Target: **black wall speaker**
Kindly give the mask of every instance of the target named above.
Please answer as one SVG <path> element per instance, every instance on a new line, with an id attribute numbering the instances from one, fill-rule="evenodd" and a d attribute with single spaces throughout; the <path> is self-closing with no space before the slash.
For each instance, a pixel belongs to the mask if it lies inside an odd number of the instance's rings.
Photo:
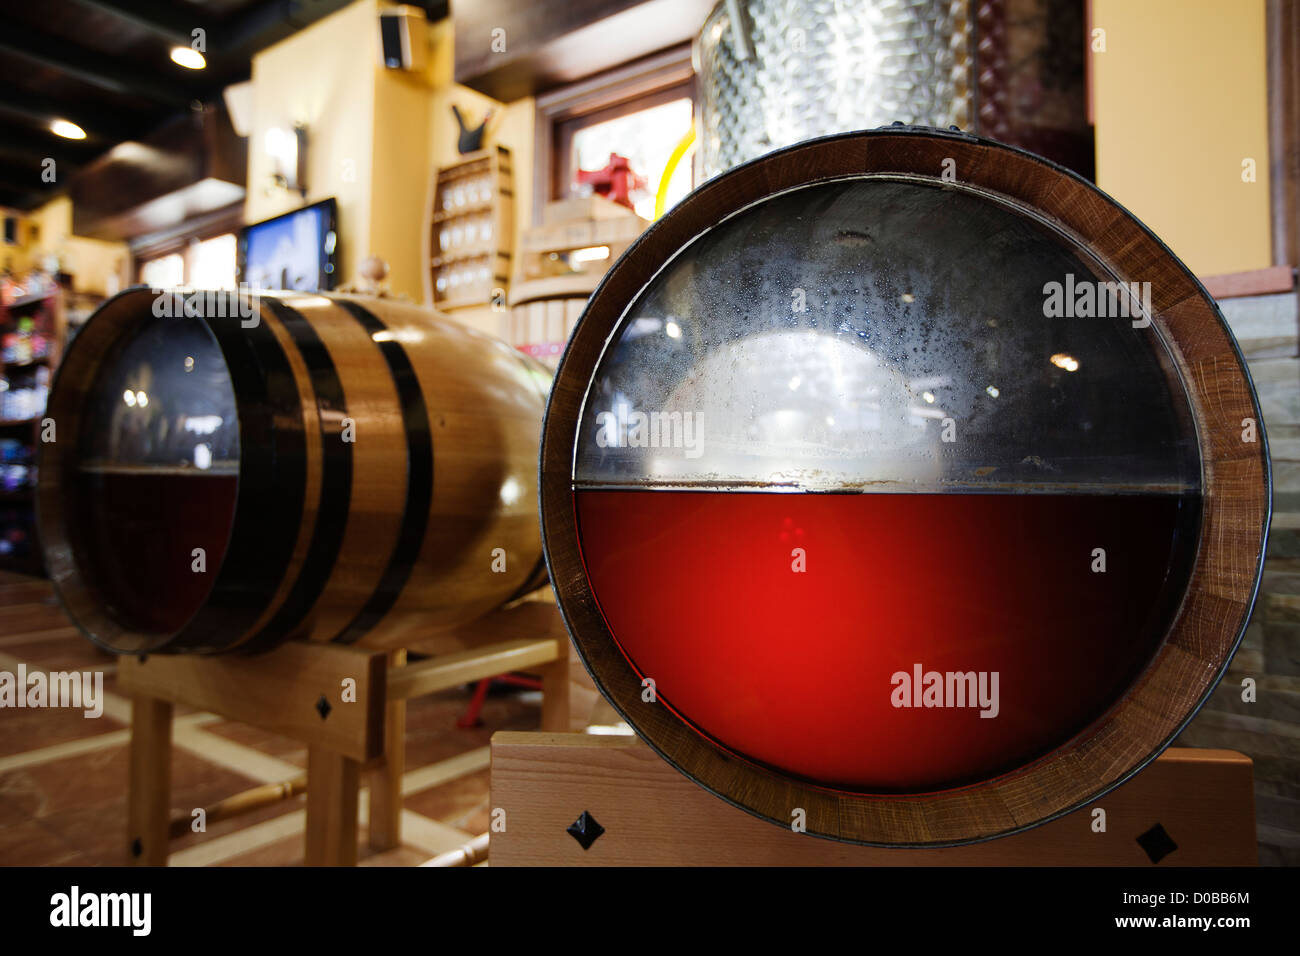
<path id="1" fill-rule="evenodd" d="M 427 19 L 423 9 L 408 4 L 381 10 L 380 17 L 380 54 L 382 65 L 389 69 L 422 70 L 425 64 L 428 44 Z"/>

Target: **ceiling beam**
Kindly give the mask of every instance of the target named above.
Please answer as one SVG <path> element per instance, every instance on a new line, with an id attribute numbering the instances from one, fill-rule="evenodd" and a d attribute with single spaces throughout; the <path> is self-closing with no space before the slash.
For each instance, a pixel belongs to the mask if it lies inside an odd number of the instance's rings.
<path id="1" fill-rule="evenodd" d="M 25 92 L 19 94 L 11 87 L 0 87 L 0 111 L 21 117 L 41 127 L 46 134 L 53 137 L 47 128 L 54 119 L 63 119 L 73 122 L 84 130 L 89 138 L 109 144 L 137 135 L 150 124 L 146 123 L 130 125 L 121 122 L 104 111 L 100 111 L 92 116 L 84 108 Z"/>
<path id="2" fill-rule="evenodd" d="M 7 29 L 0 36 L 0 52 L 38 63 L 114 93 L 145 98 L 160 104 L 179 106 L 193 98 L 189 85 L 172 78 L 140 72 L 121 66 L 119 62 L 111 57 L 67 45 L 44 34 Z"/>
<path id="3" fill-rule="evenodd" d="M 224 27 L 219 39 L 231 52 L 238 51 L 249 55 L 300 30 L 350 4 L 353 0 L 268 0 L 252 6 L 234 17 Z"/>
<path id="4" fill-rule="evenodd" d="M 38 130 L 19 122 L 10 121 L 8 117 L 0 116 L 0 149 L 8 150 L 39 158 L 52 157 L 59 161 L 65 160 L 83 164 L 106 149 L 103 145 L 92 144 L 89 140 L 75 141 L 61 138 L 46 130 Z"/>
<path id="5" fill-rule="evenodd" d="M 353 0 L 263 0 L 217 24 L 209 17 L 196 17 L 179 10 L 175 4 L 158 0 L 77 0 L 84 4 L 110 14 L 178 45 L 191 45 L 193 29 L 201 28 L 206 31 L 207 53 L 210 59 L 224 60 L 245 59 L 253 53 L 348 5 Z"/>
<path id="6" fill-rule="evenodd" d="M 189 46 L 192 41 L 192 31 L 196 28 L 209 28 L 208 22 L 186 14 L 173 3 L 156 0 L 79 0 L 83 5 L 97 9 L 149 31 L 173 44 Z"/>
<path id="7" fill-rule="evenodd" d="M 40 205 L 43 200 L 39 197 L 26 191 L 14 189 L 0 182 L 0 207 L 8 208 L 26 212 Z M 2 255 L 6 247 L 0 245 L 0 255 Z"/>
<path id="8" fill-rule="evenodd" d="M 44 185 L 50 185 L 41 182 L 42 164 L 44 160 L 19 156 L 12 159 L 0 159 L 0 178 L 25 189 L 36 189 Z"/>
<path id="9" fill-rule="evenodd" d="M 248 78 L 254 54 L 348 5 L 352 0 L 264 0 L 220 21 L 215 21 L 209 16 L 194 16 L 163 0 L 76 0 L 82 4 L 115 16 L 176 45 L 191 45 L 193 29 L 202 28 L 207 31 L 205 56 L 209 67 L 187 78 L 192 82 L 191 92 L 198 98 L 211 97 L 227 84 Z"/>
<path id="10" fill-rule="evenodd" d="M 51 147 L 35 141 L 28 130 L 0 122 L 0 188 L 21 195 L 26 203 L 25 208 L 39 204 L 70 185 L 77 172 L 94 159 L 95 150 L 70 143 L 66 146 Z M 53 159 L 55 182 L 47 183 L 42 180 L 46 159 Z M 9 205 L 22 205 L 10 201 Z"/>
<path id="11" fill-rule="evenodd" d="M 528 94 L 538 94 L 691 41 L 715 5 L 715 0 L 567 0 L 562 4 L 539 3 L 534 0 L 478 0 L 453 3 L 451 7 L 454 30 L 454 80 L 497 99 L 507 102 Z M 501 53 L 493 49 L 492 37 L 497 28 L 509 35 L 509 47 Z"/>
<path id="12" fill-rule="evenodd" d="M 0 144 L 25 148 L 31 152 L 40 152 L 44 156 L 52 156 L 56 159 L 71 159 L 84 161 L 98 155 L 107 148 L 102 143 L 92 143 L 90 139 L 65 139 L 49 132 L 35 130 L 24 122 L 0 114 Z"/>
<path id="13" fill-rule="evenodd" d="M 51 194 L 64 187 L 61 176 L 58 181 L 50 183 L 42 182 L 40 164 L 16 163 L 0 160 L 0 185 L 31 196 L 39 196 L 47 193 Z"/>
<path id="14" fill-rule="evenodd" d="M 35 164 L 42 169 L 45 159 L 53 159 L 56 164 L 56 174 L 62 174 L 73 171 L 91 160 L 91 155 L 79 155 L 58 149 L 49 149 L 36 145 L 10 139 L 0 133 L 0 159 L 21 164 Z"/>
<path id="15" fill-rule="evenodd" d="M 180 111 L 194 100 L 208 98 L 239 75 L 247 76 L 253 54 L 348 5 L 353 0 L 263 0 L 230 17 L 215 21 L 210 14 L 193 16 L 177 5 L 160 0 L 76 0 L 82 5 L 100 10 L 177 45 L 189 45 L 194 28 L 206 29 L 208 69 L 190 74 L 182 69 L 173 74 L 164 63 L 158 72 L 130 66 L 127 60 L 73 46 L 38 30 L 7 30 L 0 34 L 0 54 L 43 65 L 116 95 L 135 97 Z M 141 124 L 120 120 L 109 112 L 70 108 L 58 98 L 33 97 L 9 89 L 0 93 L 0 202 L 28 209 L 55 195 L 77 172 L 93 163 L 106 145 L 126 140 L 148 140 L 145 130 L 157 127 L 157 118 L 142 117 Z M 88 139 L 80 142 L 61 140 L 48 130 L 49 121 L 57 116 L 75 123 L 87 131 Z M 58 163 L 58 184 L 43 184 L 40 180 L 41 163 L 49 156 Z M 6 122 L 6 117 L 18 117 L 20 122 Z"/>

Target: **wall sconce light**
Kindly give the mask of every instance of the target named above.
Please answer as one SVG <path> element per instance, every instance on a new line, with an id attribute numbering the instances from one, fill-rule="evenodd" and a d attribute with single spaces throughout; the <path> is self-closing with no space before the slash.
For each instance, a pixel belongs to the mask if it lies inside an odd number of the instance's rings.
<path id="1" fill-rule="evenodd" d="M 305 199 L 307 191 L 306 174 L 307 128 L 302 124 L 295 124 L 291 131 L 278 127 L 269 128 L 265 135 L 265 149 L 272 162 L 272 181 L 276 187 L 297 192 Z"/>

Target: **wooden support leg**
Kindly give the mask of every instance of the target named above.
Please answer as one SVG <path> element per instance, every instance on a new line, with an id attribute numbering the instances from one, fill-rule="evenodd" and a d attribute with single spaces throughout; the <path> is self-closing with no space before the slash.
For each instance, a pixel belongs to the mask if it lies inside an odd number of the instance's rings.
<path id="1" fill-rule="evenodd" d="M 172 720 L 173 707 L 170 702 L 151 697 L 137 696 L 132 698 L 132 720 L 130 737 L 129 760 L 127 857 L 129 864 L 147 866 L 165 866 L 168 855 L 170 803 Z"/>
<path id="2" fill-rule="evenodd" d="M 541 730 L 551 732 L 569 732 L 570 697 L 569 641 L 567 635 L 561 634 L 556 641 L 560 655 L 558 659 L 539 668 L 542 681 L 543 699 L 542 703 Z"/>
<path id="3" fill-rule="evenodd" d="M 357 833 L 357 819 L 360 779 L 360 763 L 318 745 L 311 745 L 308 750 L 308 779 L 305 845 L 305 863 L 309 866 L 355 866 L 358 858 Z"/>
<path id="4" fill-rule="evenodd" d="M 406 700 L 389 700 L 385 710 L 384 745 L 384 759 L 382 765 L 368 772 L 369 792 L 369 810 L 368 841 L 371 848 L 377 851 L 392 849 L 401 845 L 402 779 L 405 769 Z M 407 652 L 403 649 L 390 651 L 389 668 L 403 667 L 406 663 Z"/>

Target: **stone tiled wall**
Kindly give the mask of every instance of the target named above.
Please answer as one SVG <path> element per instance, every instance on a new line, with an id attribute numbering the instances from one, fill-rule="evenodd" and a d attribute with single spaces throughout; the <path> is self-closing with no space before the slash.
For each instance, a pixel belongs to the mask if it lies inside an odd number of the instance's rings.
<path id="1" fill-rule="evenodd" d="M 1239 750 L 1254 759 L 1257 825 L 1261 865 L 1300 865 L 1300 353 L 1297 324 L 1297 295 L 1293 293 L 1222 300 L 1220 305 L 1245 354 L 1259 397 L 1272 457 L 1274 508 L 1263 580 L 1249 628 L 1222 684 L 1177 741 L 1178 745 Z M 1243 701 L 1243 679 L 1255 680 L 1255 702 Z"/>

